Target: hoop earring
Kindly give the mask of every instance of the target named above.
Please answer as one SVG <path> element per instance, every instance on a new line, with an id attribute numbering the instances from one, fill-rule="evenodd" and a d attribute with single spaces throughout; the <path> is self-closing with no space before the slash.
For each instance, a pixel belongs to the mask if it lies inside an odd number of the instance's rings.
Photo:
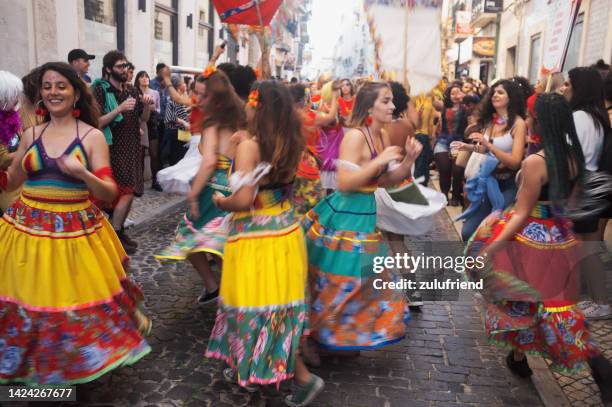
<path id="1" fill-rule="evenodd" d="M 44 106 L 44 104 L 41 106 L 42 99 L 41 99 L 37 102 L 36 106 L 38 107 L 35 109 L 35 113 L 38 117 L 39 116 L 45 117 L 48 113 L 48 112 Z"/>
<path id="2" fill-rule="evenodd" d="M 76 107 L 76 100 L 73 106 L 72 116 L 75 118 L 79 118 L 81 113 L 80 109 Z"/>

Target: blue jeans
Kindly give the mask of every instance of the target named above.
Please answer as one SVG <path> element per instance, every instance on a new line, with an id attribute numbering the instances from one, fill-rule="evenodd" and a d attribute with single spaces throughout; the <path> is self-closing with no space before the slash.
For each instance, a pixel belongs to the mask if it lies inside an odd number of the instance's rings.
<path id="1" fill-rule="evenodd" d="M 480 224 L 492 211 L 492 207 L 485 195 L 485 199 L 477 211 L 468 219 L 466 219 L 462 227 L 461 234 L 462 240 L 465 242 L 470 238 L 477 229 Z M 504 209 L 514 203 L 517 192 L 517 186 L 513 176 L 505 180 L 499 180 L 500 191 L 501 191 L 504 198 Z"/>

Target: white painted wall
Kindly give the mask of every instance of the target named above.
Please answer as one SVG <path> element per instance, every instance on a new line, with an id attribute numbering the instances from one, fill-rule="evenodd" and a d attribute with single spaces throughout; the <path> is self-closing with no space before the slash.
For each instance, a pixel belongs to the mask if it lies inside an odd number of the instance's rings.
<path id="1" fill-rule="evenodd" d="M 55 0 L 55 15 L 59 17 L 55 19 L 57 38 L 57 53 L 56 60 L 67 62 L 67 57 L 70 50 L 77 48 L 81 48 L 79 38 L 79 26 L 77 23 L 79 19 L 77 4 L 74 0 Z"/>

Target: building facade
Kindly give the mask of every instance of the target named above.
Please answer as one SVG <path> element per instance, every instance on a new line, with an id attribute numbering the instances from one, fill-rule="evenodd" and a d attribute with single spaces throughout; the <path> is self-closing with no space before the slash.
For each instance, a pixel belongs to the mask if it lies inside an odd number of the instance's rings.
<path id="1" fill-rule="evenodd" d="M 8 70 L 21 76 L 34 67 L 49 61 L 66 60 L 69 50 L 79 47 L 96 56 L 91 62 L 89 74 L 92 78 L 101 76 L 103 54 L 116 48 L 122 51 L 138 70 L 146 70 L 154 76 L 154 67 L 158 62 L 189 68 L 202 69 L 208 62 L 215 47 L 223 40 L 227 40 L 227 49 L 218 62 L 232 62 L 255 67 L 260 59 L 261 51 L 256 37 L 249 28 L 243 26 L 233 29 L 221 23 L 211 0 L 26 0 L 20 1 L 0 0 L 0 36 L 3 40 L 3 52 L 0 58 L 0 70 Z M 270 59 L 273 75 L 285 78 L 299 76 L 307 48 L 308 36 L 306 23 L 310 15 L 310 1 L 295 1 L 284 2 L 272 23 L 273 32 Z"/>
<path id="2" fill-rule="evenodd" d="M 223 39 L 233 41 L 225 24 L 221 24 L 211 0 L 26 0 L 22 1 L 0 0 L 0 36 L 3 40 L 3 52 L 0 58 L 0 69 L 23 75 L 36 66 L 49 61 L 66 60 L 68 52 L 75 48 L 81 48 L 97 57 L 91 61 L 89 73 L 92 78 L 101 76 L 103 54 L 116 48 L 122 51 L 138 70 L 146 70 L 153 75 L 155 66 L 159 61 L 171 65 L 201 69 L 208 63 L 214 49 Z M 228 61 L 232 52 L 226 52 L 218 62 Z M 240 63 L 250 62 L 245 58 Z"/>
<path id="3" fill-rule="evenodd" d="M 374 41 L 372 40 L 365 12 L 362 6 L 356 5 L 353 10 L 348 11 L 339 17 L 340 35 L 334 47 L 333 60 L 333 75 L 337 78 L 347 78 L 366 76 L 374 73 Z"/>
<path id="4" fill-rule="evenodd" d="M 557 5 L 557 1 L 545 0 L 514 0 L 496 1 L 503 9 L 499 13 L 487 12 L 484 6 L 485 0 L 448 0 L 445 6 L 447 13 L 444 21 L 446 40 L 446 73 L 451 79 L 463 75 L 489 82 L 495 79 L 518 75 L 526 77 L 534 84 L 539 78 L 547 39 L 548 26 Z M 590 65 L 601 59 L 608 63 L 612 60 L 612 13 L 612 0 L 582 0 L 568 45 L 568 49 L 563 71 L 567 73 L 572 67 Z M 457 28 L 457 16 L 463 11 L 471 14 L 471 33 L 461 33 Z M 494 55 L 482 56 L 492 49 Z"/>

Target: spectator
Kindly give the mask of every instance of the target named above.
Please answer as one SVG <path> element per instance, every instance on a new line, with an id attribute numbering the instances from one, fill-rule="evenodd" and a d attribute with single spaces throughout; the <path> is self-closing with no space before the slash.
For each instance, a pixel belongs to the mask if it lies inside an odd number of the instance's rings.
<path id="1" fill-rule="evenodd" d="M 98 79 L 92 83 L 92 89 L 102 114 L 99 125 L 104 131 L 105 137 L 110 147 L 110 158 L 112 171 L 119 188 L 119 195 L 113 206 L 111 213 L 111 222 L 127 253 L 133 255 L 138 244 L 128 237 L 124 230 L 124 224 L 130 211 L 133 199 L 135 193 L 142 193 L 144 187 L 142 180 L 143 165 L 141 159 L 142 149 L 140 141 L 140 121 L 148 121 L 153 99 L 147 95 L 140 96 L 136 87 L 126 88 L 128 62 L 125 56 L 119 51 L 110 51 L 103 57 L 103 69 L 106 79 Z"/>
<path id="2" fill-rule="evenodd" d="M 77 72 L 80 78 L 89 84 L 92 82 L 90 77 L 87 75 L 90 64 L 89 60 L 95 59 L 95 55 L 88 54 L 88 53 L 81 49 L 74 49 L 69 52 L 68 57 L 68 61 Z"/>
<path id="3" fill-rule="evenodd" d="M 164 136 L 170 147 L 168 161 L 171 166 L 175 164 L 182 159 L 186 152 L 186 142 L 179 140 L 179 130 L 189 130 L 190 128 L 188 111 L 185 105 L 176 102 L 170 98 L 166 107 L 166 113 L 164 118 L 165 132 Z M 182 97 L 187 97 L 186 86 L 179 75 L 172 75 L 171 79 L 172 85 Z"/>

